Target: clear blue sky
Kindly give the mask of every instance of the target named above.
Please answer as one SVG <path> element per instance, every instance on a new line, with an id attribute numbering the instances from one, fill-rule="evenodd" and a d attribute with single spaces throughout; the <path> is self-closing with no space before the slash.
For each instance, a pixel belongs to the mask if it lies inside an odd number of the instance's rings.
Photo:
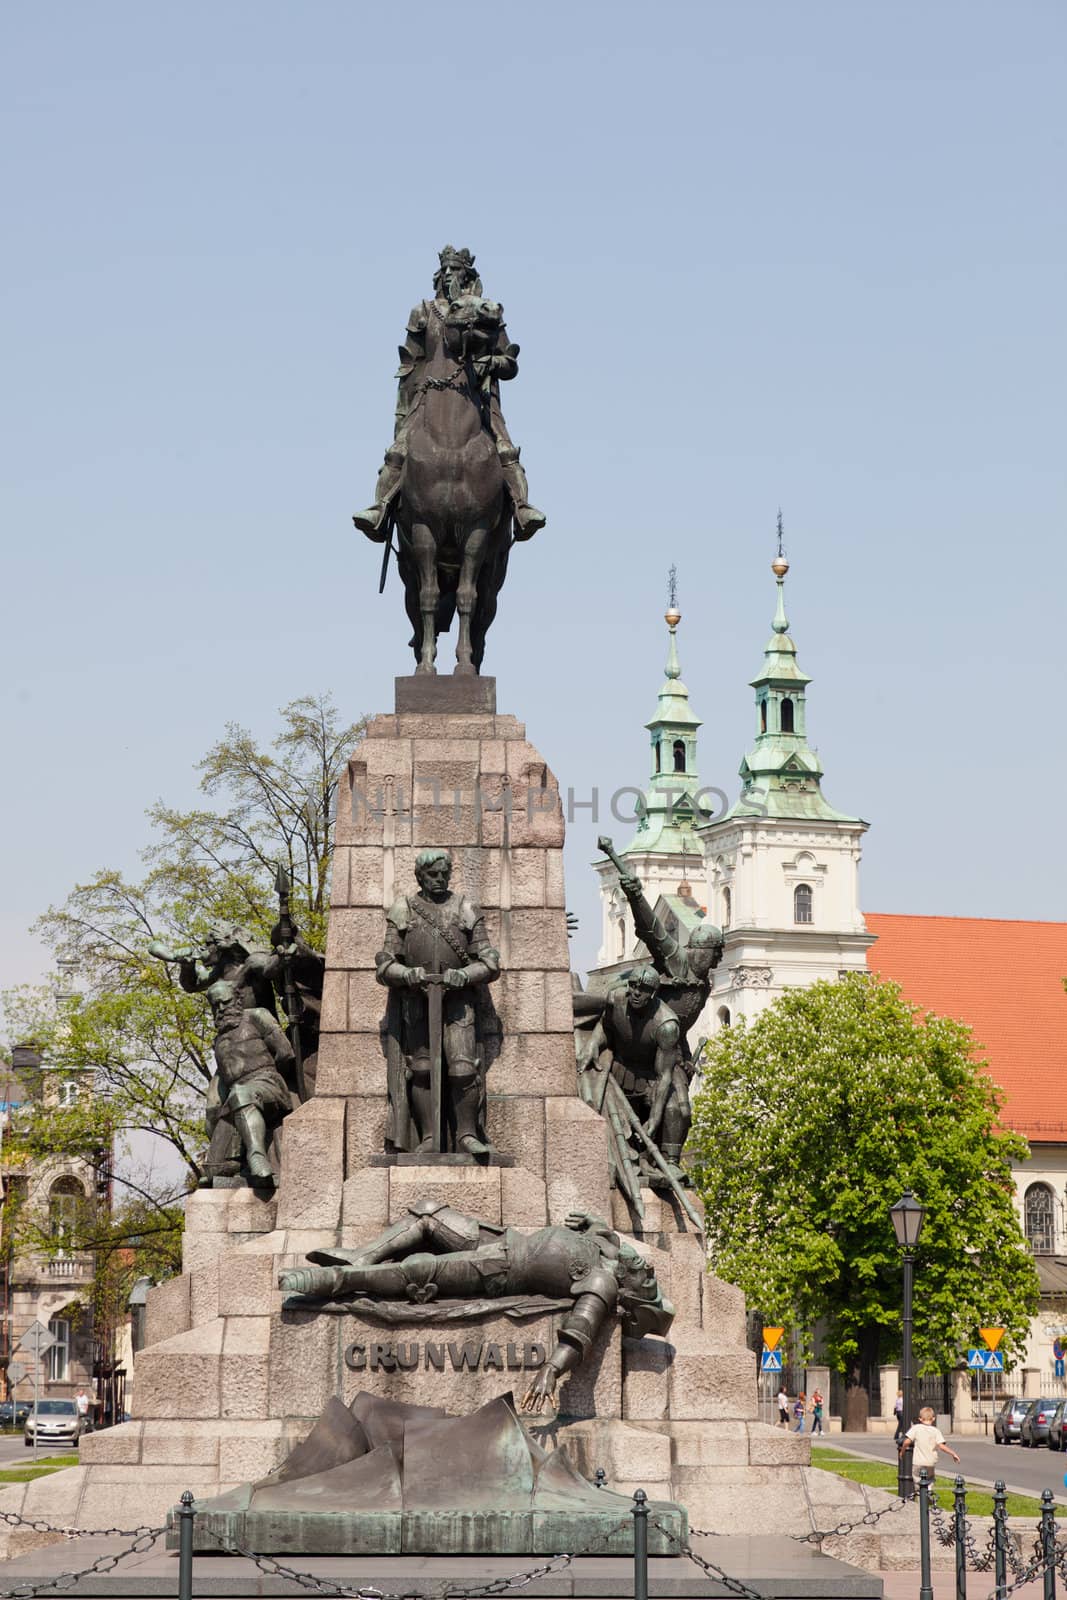
<path id="1" fill-rule="evenodd" d="M 1067 918 L 1060 840 L 1067 765 L 1063 727 L 1065 124 L 1067 13 L 1059 0 L 789 3 L 439 5 L 330 3 L 22 4 L 5 7 L 0 40 L 6 295 L 2 408 L 4 566 L 2 983 L 36 977 L 44 959 L 25 931 L 36 913 L 101 864 L 134 868 L 151 800 L 191 801 L 194 763 L 231 718 L 268 733 L 274 708 L 300 692 L 329 688 L 348 714 L 390 709 L 392 674 L 410 670 L 399 586 L 377 598 L 378 552 L 352 531 L 350 513 L 368 502 L 391 427 L 396 343 L 446 241 L 471 247 L 523 353 L 505 408 L 549 528 L 515 555 L 486 665 L 565 785 L 605 791 L 647 776 L 645 731 L 661 678 L 666 567 L 680 569 L 684 673 L 701 716 L 701 775 L 730 792 L 753 723 L 750 688 L 773 613 L 772 528 L 781 503 L 791 559 L 790 610 L 831 802 L 872 822 L 862 875 L 867 909 Z M 569 899 L 584 921 L 576 958 L 593 958 L 595 826 L 583 812 L 568 845 Z"/>

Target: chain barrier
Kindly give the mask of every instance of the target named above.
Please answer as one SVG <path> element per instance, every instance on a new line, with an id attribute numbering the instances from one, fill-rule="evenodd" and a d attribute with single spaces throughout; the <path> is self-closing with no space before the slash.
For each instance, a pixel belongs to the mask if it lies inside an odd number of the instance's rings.
<path id="1" fill-rule="evenodd" d="M 103 1554 L 86 1567 L 78 1571 L 64 1572 L 51 1579 L 36 1581 L 26 1581 L 6 1590 L 0 1591 L 0 1600 L 30 1600 L 34 1597 L 68 1589 L 85 1577 L 101 1575 L 111 1571 L 126 1557 L 148 1552 L 165 1531 L 164 1528 L 146 1529 L 138 1533 L 129 1544 L 117 1552 Z M 76 1530 L 76 1537 L 91 1537 L 87 1530 Z M 48 1531 L 61 1532 L 69 1531 L 49 1528 Z"/>
<path id="2" fill-rule="evenodd" d="M 654 1517 L 650 1523 L 669 1540 L 677 1549 L 678 1553 L 686 1557 L 703 1571 L 706 1576 L 715 1580 L 722 1585 L 731 1593 L 745 1600 L 763 1600 L 759 1592 L 749 1587 L 740 1580 L 732 1577 L 715 1563 L 701 1556 L 687 1543 L 682 1540 Z M 691 1534 L 702 1535 L 700 1530 L 690 1529 Z"/>
<path id="3" fill-rule="evenodd" d="M 69 1539 L 100 1537 L 137 1539 L 150 1532 L 157 1536 L 165 1529 L 150 1529 L 147 1524 L 128 1529 L 114 1527 L 103 1529 L 84 1529 L 67 1526 L 58 1527 L 40 1518 L 28 1520 L 17 1513 L 9 1511 L 0 1511 L 0 1521 L 14 1527 L 24 1527 L 36 1532 L 48 1532 L 60 1534 Z"/>

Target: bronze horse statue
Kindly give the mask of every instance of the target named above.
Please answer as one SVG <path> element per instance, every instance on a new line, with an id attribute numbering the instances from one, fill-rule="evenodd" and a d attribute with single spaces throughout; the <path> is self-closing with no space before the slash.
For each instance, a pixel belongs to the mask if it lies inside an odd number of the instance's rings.
<path id="1" fill-rule="evenodd" d="M 426 356 L 418 376 L 408 420 L 407 451 L 393 512 L 398 538 L 398 568 L 405 587 L 405 604 L 412 627 L 417 673 L 434 673 L 438 635 L 449 631 L 454 615 L 459 614 L 455 674 L 477 674 L 484 654 L 486 633 L 496 613 L 498 594 L 505 578 L 512 535 L 512 504 L 505 491 L 504 473 L 488 417 L 489 396 L 480 387 L 472 356 L 465 357 L 466 331 L 459 317 L 442 318 L 436 310 L 426 331 Z"/>

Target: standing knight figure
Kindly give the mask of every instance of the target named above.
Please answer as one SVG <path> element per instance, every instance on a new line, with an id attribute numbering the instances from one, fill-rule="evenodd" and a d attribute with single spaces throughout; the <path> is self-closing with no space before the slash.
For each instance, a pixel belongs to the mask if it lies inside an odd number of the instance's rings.
<path id="1" fill-rule="evenodd" d="M 484 1127 L 487 1019 L 493 1012 L 483 988 L 500 976 L 499 954 L 490 945 L 480 909 L 463 896 L 449 890 L 453 862 L 447 851 L 429 848 L 419 853 L 415 865 L 418 893 L 398 898 L 387 914 L 385 943 L 376 959 L 377 979 L 391 991 L 383 1030 L 388 1068 L 389 1110 L 386 1144 L 389 1151 L 453 1152 L 484 1159 L 491 1153 Z"/>
<path id="2" fill-rule="evenodd" d="M 407 454 L 410 418 L 421 397 L 424 374 L 433 347 L 443 345 L 451 357 L 474 374 L 486 425 L 495 442 L 519 538 L 527 539 L 545 526 L 546 517 L 529 503 L 527 478 L 501 412 L 499 384 L 517 376 L 519 346 L 509 342 L 501 305 L 483 298 L 483 287 L 470 250 L 447 246 L 439 254 L 439 267 L 433 278 L 434 299 L 421 301 L 409 315 L 405 341 L 399 348 L 398 391 L 394 439 L 385 456 L 372 506 L 352 518 L 355 526 L 376 542 L 388 538 L 387 512 L 398 491 Z"/>

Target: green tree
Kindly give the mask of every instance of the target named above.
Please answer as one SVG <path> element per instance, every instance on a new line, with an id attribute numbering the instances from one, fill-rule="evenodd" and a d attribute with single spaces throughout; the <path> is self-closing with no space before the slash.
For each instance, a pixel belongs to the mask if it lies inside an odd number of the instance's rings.
<path id="1" fill-rule="evenodd" d="M 713 1270 L 742 1289 L 769 1322 L 787 1324 L 809 1341 L 818 1323 L 827 1360 L 846 1375 L 849 1423 L 860 1425 L 867 1408 L 867 1383 L 875 1363 L 896 1358 L 900 1347 L 903 1268 L 887 1208 L 910 1186 L 927 1209 L 916 1272 L 914 1347 L 918 1372 L 950 1370 L 984 1323 L 1006 1327 L 1005 1349 L 1021 1346 L 1038 1300 L 1038 1280 L 1013 1204 L 1013 1165 L 1029 1153 L 1024 1139 L 997 1126 L 1003 1095 L 981 1068 L 969 1027 L 917 1010 L 902 999 L 899 986 L 859 975 L 789 991 L 751 1023 L 722 1029 L 707 1047 L 691 1138 L 695 1180 L 705 1201 Z"/>
<path id="2" fill-rule="evenodd" d="M 210 1019 L 203 998 L 183 992 L 174 969 L 146 955 L 152 938 L 175 946 L 198 940 L 210 926 L 240 926 L 265 947 L 278 912 L 272 884 L 278 860 L 286 862 L 292 883 L 291 909 L 310 945 L 324 948 L 338 780 L 366 722 L 344 723 L 328 697 L 301 697 L 281 709 L 279 730 L 268 748 L 260 745 L 249 731 L 232 723 L 199 765 L 201 791 L 213 804 L 182 812 L 159 801 L 149 812 L 154 834 L 143 854 L 147 871 L 137 882 L 112 869 L 101 869 L 40 919 L 35 929 L 59 960 L 76 963 L 78 993 L 61 1003 L 46 989 L 23 989 L 4 996 L 8 1038 L 33 1041 L 50 1067 L 94 1074 L 94 1093 L 72 1107 L 35 1103 L 17 1122 L 4 1157 L 40 1159 L 51 1153 L 109 1151 L 139 1134 L 155 1134 L 170 1144 L 185 1167 L 185 1181 L 196 1182 L 203 1136 L 203 1099 L 213 1071 Z M 133 1197 L 169 1209 L 175 1193 L 139 1181 L 121 1159 L 116 1170 Z"/>

